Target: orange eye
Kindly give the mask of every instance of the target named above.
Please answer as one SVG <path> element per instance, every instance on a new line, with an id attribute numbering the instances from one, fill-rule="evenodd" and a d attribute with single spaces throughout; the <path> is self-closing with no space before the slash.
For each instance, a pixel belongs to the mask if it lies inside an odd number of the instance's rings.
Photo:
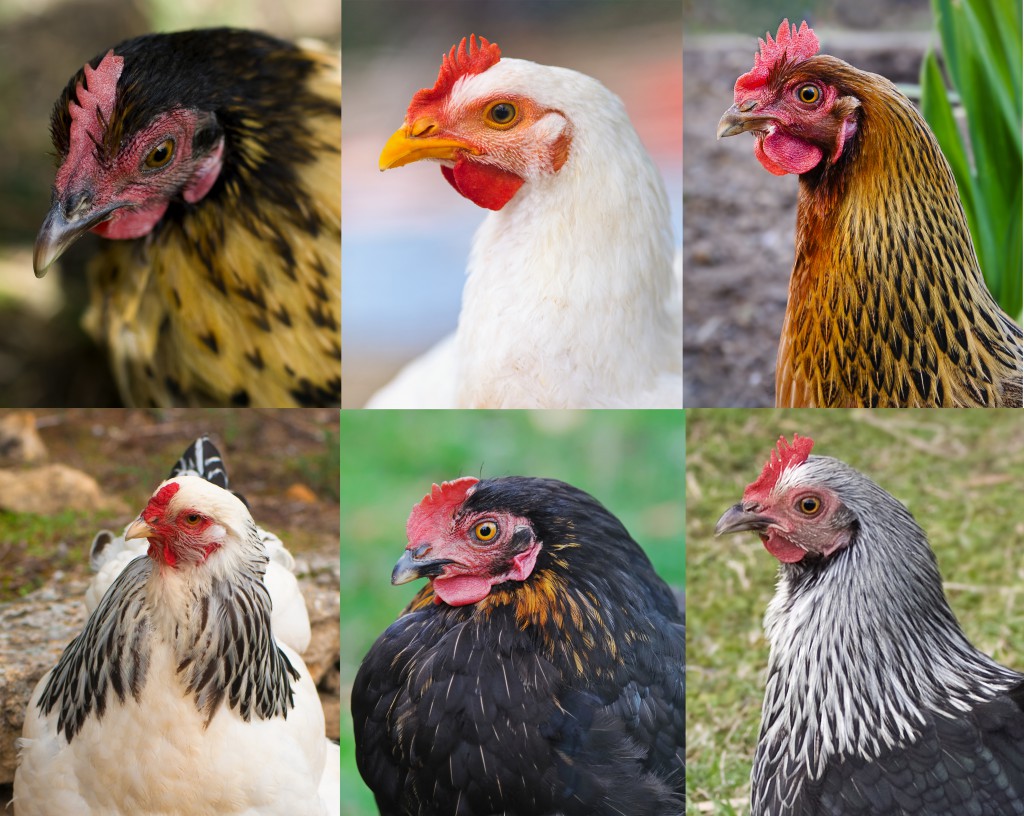
<path id="1" fill-rule="evenodd" d="M 474 528 L 474 534 L 477 539 L 482 542 L 488 542 L 494 539 L 498 532 L 498 528 L 495 522 L 491 521 L 484 521 L 477 524 Z"/>
<path id="2" fill-rule="evenodd" d="M 814 496 L 805 496 L 798 501 L 797 506 L 801 513 L 808 516 L 814 516 L 821 510 L 821 500 Z"/>
<path id="3" fill-rule="evenodd" d="M 512 102 L 506 101 L 497 101 L 488 106 L 485 112 L 485 121 L 489 126 L 501 129 L 508 128 L 515 124 L 518 118 L 518 111 L 516 107 Z"/>
<path id="4" fill-rule="evenodd" d="M 168 138 L 151 151 L 145 160 L 145 166 L 150 169 L 159 169 L 166 166 L 170 161 L 174 154 L 175 146 L 174 140 Z"/>
<path id="5" fill-rule="evenodd" d="M 816 85 L 808 83 L 801 86 L 797 89 L 796 94 L 800 102 L 807 104 L 814 104 L 820 99 L 821 93 L 820 88 Z"/>
<path id="6" fill-rule="evenodd" d="M 199 524 L 202 518 L 200 514 L 196 513 L 190 513 L 185 516 L 185 522 L 190 526 L 195 526 Z"/>

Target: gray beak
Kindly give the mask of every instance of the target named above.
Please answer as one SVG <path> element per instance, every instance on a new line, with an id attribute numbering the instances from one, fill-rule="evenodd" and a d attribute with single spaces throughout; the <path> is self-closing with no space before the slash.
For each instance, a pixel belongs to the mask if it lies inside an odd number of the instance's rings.
<path id="1" fill-rule="evenodd" d="M 728 533 L 735 533 L 747 531 L 754 531 L 762 534 L 773 521 L 770 517 L 758 514 L 749 510 L 745 510 L 742 504 L 736 504 L 728 509 L 720 518 L 715 527 L 715 537 Z"/>
<path id="2" fill-rule="evenodd" d="M 444 566 L 453 562 L 449 559 L 423 559 L 423 555 L 429 550 L 429 544 L 422 544 L 415 548 L 405 550 L 393 569 L 391 580 L 392 585 L 404 584 L 422 577 L 434 577 L 441 574 Z"/>
<path id="3" fill-rule="evenodd" d="M 94 210 L 91 205 L 91 199 L 88 193 L 82 192 L 69 197 L 66 202 L 55 198 L 36 238 L 33 257 L 34 272 L 37 278 L 43 277 L 50 266 L 83 234 L 108 218 L 115 210 L 125 205 L 116 203 Z"/>

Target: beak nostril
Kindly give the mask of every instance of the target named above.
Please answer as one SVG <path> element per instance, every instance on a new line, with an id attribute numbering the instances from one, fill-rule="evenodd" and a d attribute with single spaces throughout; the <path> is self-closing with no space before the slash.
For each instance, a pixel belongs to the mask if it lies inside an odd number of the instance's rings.
<path id="1" fill-rule="evenodd" d="M 79 212 L 89 209 L 92 204 L 92 200 L 91 191 L 84 190 L 73 194 L 68 197 L 64 205 L 65 217 L 69 220 L 73 219 Z"/>
<path id="2" fill-rule="evenodd" d="M 747 112 L 753 109 L 756 105 L 756 100 L 747 100 L 738 106 L 738 110 L 741 112 Z"/>
<path id="3" fill-rule="evenodd" d="M 430 543 L 424 543 L 419 545 L 411 551 L 413 559 L 420 560 L 430 551 Z"/>

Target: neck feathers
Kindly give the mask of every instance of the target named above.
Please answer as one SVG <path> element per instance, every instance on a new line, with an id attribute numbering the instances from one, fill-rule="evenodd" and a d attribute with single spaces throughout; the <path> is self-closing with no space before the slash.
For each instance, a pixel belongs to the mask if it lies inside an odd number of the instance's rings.
<path id="1" fill-rule="evenodd" d="M 1019 400 L 1021 373 L 1021 332 L 994 302 L 984 283 L 951 170 L 922 117 L 891 82 L 832 60 L 845 90 L 861 100 L 859 128 L 839 161 L 801 176 L 795 261 L 778 360 L 776 399 L 779 406 L 998 406 Z"/>
<path id="2" fill-rule="evenodd" d="M 965 637 L 943 594 L 940 576 L 922 532 L 901 531 L 909 545 L 886 549 L 863 537 L 824 564 L 782 566 L 778 589 L 764 621 L 771 649 L 758 748 L 752 775 L 755 803 L 776 797 L 791 802 L 805 783 L 821 778 L 830 763 L 847 756 L 872 761 L 890 749 L 913 742 L 923 731 L 928 713 L 959 719 L 975 706 L 1004 692 L 1022 679 L 975 648 Z"/>

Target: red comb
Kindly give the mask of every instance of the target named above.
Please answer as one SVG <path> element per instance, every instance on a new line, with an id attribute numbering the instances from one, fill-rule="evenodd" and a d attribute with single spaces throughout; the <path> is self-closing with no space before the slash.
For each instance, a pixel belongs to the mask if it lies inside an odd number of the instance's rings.
<path id="1" fill-rule="evenodd" d="M 744 500 L 764 498 L 775 486 L 780 476 L 787 468 L 804 463 L 807 459 L 813 447 L 814 443 L 812 439 L 794 434 L 792 445 L 786 442 L 785 436 L 780 436 L 777 448 L 772 451 L 769 458 L 757 480 L 748 485 L 744 493 Z"/>
<path id="2" fill-rule="evenodd" d="M 759 40 L 759 53 L 755 54 L 754 66 L 751 71 L 739 77 L 734 86 L 734 96 L 736 103 L 740 102 L 743 95 L 756 91 L 765 84 L 770 71 L 780 62 L 798 63 L 816 54 L 819 49 L 819 41 L 811 28 L 803 21 L 799 29 L 794 24 L 791 28 L 787 18 L 780 25 L 774 41 L 769 32 L 764 39 Z"/>
<path id="3" fill-rule="evenodd" d="M 163 516 L 169 503 L 173 497 L 179 490 L 181 486 L 176 482 L 169 482 L 161 487 L 152 497 L 141 515 L 143 519 Z"/>
<path id="4" fill-rule="evenodd" d="M 442 62 L 437 79 L 433 88 L 425 88 L 417 92 L 413 97 L 409 107 L 410 112 L 415 108 L 434 103 L 448 94 L 458 79 L 462 77 L 482 73 L 500 61 L 501 52 L 499 46 L 482 37 L 477 40 L 476 36 L 471 34 L 467 43 L 467 39 L 463 38 L 458 46 L 453 46 L 448 53 L 442 57 Z"/>
<path id="5" fill-rule="evenodd" d="M 124 58 L 113 54 L 111 48 L 94 69 L 87 63 L 84 67 L 84 81 L 77 84 L 76 89 L 77 105 L 75 100 L 69 100 L 68 107 L 71 118 L 69 150 L 57 174 L 55 185 L 59 191 L 65 189 L 71 178 L 78 174 L 99 146 L 104 145 L 104 131 L 111 118 L 116 98 L 117 83 L 124 67 Z"/>
<path id="6" fill-rule="evenodd" d="M 466 499 L 470 489 L 480 481 L 473 477 L 462 477 L 441 485 L 433 484 L 431 490 L 412 510 L 407 522 L 407 537 L 410 545 L 418 544 L 429 532 L 437 527 L 439 521 L 446 523 L 453 517 L 455 509 Z"/>

